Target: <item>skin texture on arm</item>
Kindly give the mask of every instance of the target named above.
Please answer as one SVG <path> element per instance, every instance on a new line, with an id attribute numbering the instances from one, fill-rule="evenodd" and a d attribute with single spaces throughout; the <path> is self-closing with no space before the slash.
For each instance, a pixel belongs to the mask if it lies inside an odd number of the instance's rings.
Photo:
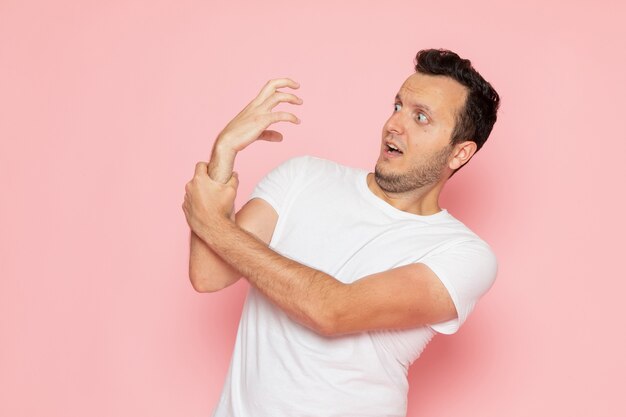
<path id="1" fill-rule="evenodd" d="M 216 254 L 195 232 L 191 231 L 190 266 L 190 279 L 195 290 L 199 292 L 214 292 L 227 287 L 238 281 L 241 276 L 240 272 L 233 268 Z M 278 217 L 273 208 L 266 202 L 260 199 L 254 198 L 246 203 L 237 213 L 235 219 L 237 225 L 253 235 L 267 246 L 270 242 Z"/>
<path id="2" fill-rule="evenodd" d="M 216 253 L 276 304 L 285 311 L 295 320 L 317 332 L 323 332 L 322 324 L 327 321 L 322 315 L 325 310 L 323 306 L 330 293 L 339 289 L 343 284 L 328 275 L 282 256 L 269 248 L 261 241 L 253 235 L 243 230 L 229 220 L 220 218 L 212 220 L 210 228 L 204 228 L 195 231 Z"/>
<path id="3" fill-rule="evenodd" d="M 239 272 L 221 259 L 192 229 L 190 235 L 189 277 L 194 289 L 199 292 L 214 292 L 227 287 L 238 281 L 241 276 Z M 277 219 L 277 214 L 269 204 L 259 199 L 251 199 L 236 214 L 232 213 L 231 218 L 243 229 L 251 233 L 267 245 L 270 241 Z M 236 152 L 220 146 L 217 140 L 214 145 L 208 169 L 209 175 L 212 179 L 221 183 L 226 183 L 232 176 Z"/>
<path id="4" fill-rule="evenodd" d="M 296 104 L 302 104 L 302 100 L 295 95 L 277 90 L 282 87 L 299 88 L 299 84 L 289 79 L 275 79 L 268 82 L 259 93 L 220 133 L 214 143 L 208 167 L 205 163 L 202 168 L 206 177 L 223 184 L 232 178 L 236 154 L 258 139 L 277 143 L 283 139 L 281 133 L 267 129 L 271 124 L 282 121 L 297 123 L 301 122 L 296 116 L 288 112 L 272 112 L 273 108 L 281 102 Z M 205 244 L 191 228 L 190 241 L 189 276 L 193 288 L 200 292 L 212 292 L 226 287 L 239 280 L 240 274 L 226 263 Z M 251 233 L 265 243 L 269 244 L 277 219 L 275 211 L 265 202 L 255 200 L 249 202 L 235 215 L 232 207 L 229 217 L 244 229 Z"/>
<path id="5" fill-rule="evenodd" d="M 191 229 L 190 236 L 189 277 L 194 289 L 199 292 L 212 292 L 220 290 L 235 283 L 240 277 L 239 273 L 212 251 L 210 247 Z M 208 168 L 209 176 L 215 181 L 226 183 L 232 175 L 234 163 L 237 152 L 222 145 L 217 139 L 214 143 Z M 243 228 L 253 233 L 263 241 L 268 237 L 259 229 L 268 213 L 261 211 L 257 204 L 247 205 L 237 213 L 238 219 L 237 223 Z M 230 219 L 233 219 L 234 212 Z"/>
<path id="6" fill-rule="evenodd" d="M 380 329 L 404 329 L 449 320 L 456 317 L 456 310 L 447 291 L 439 279 L 426 265 L 417 263 L 366 276 L 350 284 L 344 284 L 328 274 L 301 264 L 279 254 L 267 247 L 259 240 L 239 227 L 227 218 L 222 218 L 213 222 L 209 230 L 199 231 L 199 235 L 227 262 L 236 269 L 269 298 L 295 320 L 321 334 L 331 336 Z"/>
<path id="7" fill-rule="evenodd" d="M 199 292 L 211 292 L 220 290 L 234 283 L 240 278 L 240 274 L 213 252 L 210 247 L 191 229 L 190 234 L 189 277 L 194 289 Z M 226 183 L 232 174 L 236 152 L 221 148 L 216 140 L 214 144 L 208 168 L 209 176 L 215 181 Z M 238 223 L 245 229 L 254 233 L 263 240 L 265 236 L 258 234 L 254 205 L 242 207 L 238 214 L 239 219 Z"/>
<path id="8" fill-rule="evenodd" d="M 235 176 L 226 185 L 206 179 L 202 197 L 191 187 L 183 209 L 193 230 L 226 262 L 296 321 L 323 335 L 330 336 L 379 329 L 416 327 L 422 325 L 449 320 L 456 317 L 456 311 L 448 292 L 435 274 L 424 264 L 413 264 L 366 276 L 350 284 L 346 284 L 323 272 L 301 264 L 277 253 L 253 235 L 243 230 L 229 219 L 229 211 L 236 194 L 237 180 Z M 205 176 L 203 167 L 199 164 L 195 175 Z"/>

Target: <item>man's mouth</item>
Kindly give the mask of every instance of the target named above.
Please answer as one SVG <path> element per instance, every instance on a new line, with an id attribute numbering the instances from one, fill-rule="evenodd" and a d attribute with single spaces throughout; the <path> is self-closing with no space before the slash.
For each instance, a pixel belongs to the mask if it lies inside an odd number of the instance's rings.
<path id="1" fill-rule="evenodd" d="M 386 143 L 386 146 L 385 153 L 392 155 L 396 155 L 395 156 L 403 154 L 403 153 L 398 147 L 391 143 Z"/>

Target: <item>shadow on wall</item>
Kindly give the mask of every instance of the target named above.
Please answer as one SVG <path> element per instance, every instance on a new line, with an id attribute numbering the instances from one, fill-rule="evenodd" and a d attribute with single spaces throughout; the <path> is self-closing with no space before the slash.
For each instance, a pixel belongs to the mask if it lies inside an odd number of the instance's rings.
<path id="1" fill-rule="evenodd" d="M 492 342 L 504 336 L 502 330 L 496 327 L 496 323 L 501 323 L 502 317 L 497 318 L 480 309 L 480 302 L 474 311 L 456 334 L 450 335 L 437 334 L 426 347 L 419 358 L 409 367 L 409 387 L 408 416 L 417 415 L 428 415 L 429 408 L 443 416 L 452 397 L 457 404 L 472 404 L 482 393 L 480 382 L 498 373 L 494 369 L 497 363 L 496 356 L 497 346 Z"/>
<path id="2" fill-rule="evenodd" d="M 499 311 L 497 318 L 493 315 L 496 309 L 487 307 L 486 302 L 494 297 L 501 298 L 504 294 L 495 295 L 498 291 L 498 281 L 503 279 L 503 257 L 499 255 L 498 242 L 490 238 L 501 225 L 497 224 L 501 219 L 494 215 L 501 207 L 501 202 L 492 200 L 495 195 L 500 195 L 498 180 L 494 177 L 497 172 L 497 166 L 489 165 L 491 161 L 475 160 L 473 165 L 466 166 L 445 185 L 440 201 L 440 205 L 465 224 L 491 245 L 498 257 L 499 267 L 495 284 L 485 296 L 479 301 L 474 310 L 456 334 L 450 335 L 437 334 L 426 347 L 419 358 L 413 363 L 409 370 L 408 416 L 419 415 L 445 415 L 452 397 L 457 404 L 472 404 L 482 395 L 481 380 L 488 386 L 488 375 L 497 375 L 496 362 L 497 340 L 504 337 L 505 329 L 499 328 L 504 319 Z"/>

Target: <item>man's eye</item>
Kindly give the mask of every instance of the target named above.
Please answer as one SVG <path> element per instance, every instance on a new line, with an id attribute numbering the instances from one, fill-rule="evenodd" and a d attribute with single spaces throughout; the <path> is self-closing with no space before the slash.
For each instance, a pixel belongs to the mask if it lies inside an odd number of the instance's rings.
<path id="1" fill-rule="evenodd" d="M 418 121 L 421 122 L 427 122 L 428 120 L 428 118 L 422 113 L 418 113 L 417 118 Z"/>
<path id="2" fill-rule="evenodd" d="M 401 104 L 399 103 L 395 103 L 394 106 L 394 112 L 396 112 L 400 110 L 401 108 Z"/>

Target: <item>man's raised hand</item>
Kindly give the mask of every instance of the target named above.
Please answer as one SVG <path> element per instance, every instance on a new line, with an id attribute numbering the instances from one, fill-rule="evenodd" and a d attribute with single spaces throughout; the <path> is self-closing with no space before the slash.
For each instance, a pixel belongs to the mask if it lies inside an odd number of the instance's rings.
<path id="1" fill-rule="evenodd" d="M 300 105 L 302 101 L 297 95 L 277 90 L 284 87 L 295 89 L 299 88 L 299 84 L 288 78 L 269 80 L 260 92 L 220 133 L 214 143 L 212 153 L 208 167 L 209 175 L 213 180 L 226 183 L 231 175 L 236 154 L 245 148 L 251 143 L 257 140 L 282 141 L 282 134 L 276 131 L 266 129 L 272 124 L 283 121 L 299 124 L 300 120 L 293 114 L 288 112 L 271 112 L 279 103 L 284 102 Z"/>
<path id="2" fill-rule="evenodd" d="M 283 139 L 282 134 L 274 130 L 268 130 L 269 125 L 283 121 L 299 124 L 300 120 L 292 113 L 284 111 L 271 111 L 280 103 L 285 102 L 297 105 L 302 104 L 302 99 L 291 93 L 281 91 L 277 89 L 287 87 L 293 89 L 299 88 L 299 84 L 288 78 L 272 79 L 264 86 L 256 98 L 251 101 L 220 133 L 216 141 L 221 145 L 236 152 L 240 151 L 256 140 L 279 141 Z"/>

